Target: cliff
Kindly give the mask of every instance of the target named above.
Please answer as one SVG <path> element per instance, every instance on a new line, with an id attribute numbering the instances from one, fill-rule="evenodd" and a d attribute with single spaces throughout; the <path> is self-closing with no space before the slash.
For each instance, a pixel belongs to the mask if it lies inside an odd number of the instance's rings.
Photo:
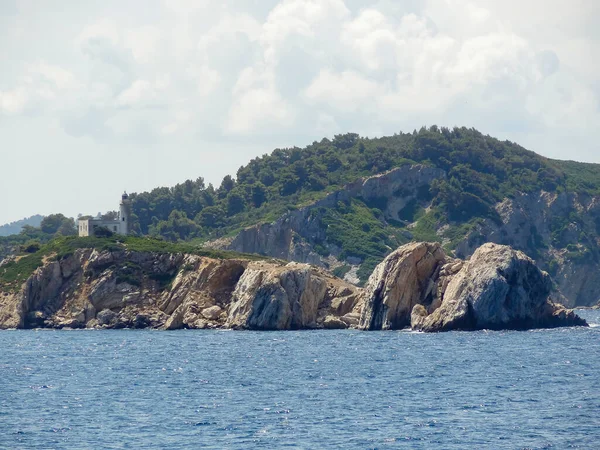
<path id="1" fill-rule="evenodd" d="M 219 328 L 277 330 L 356 327 L 367 330 L 401 329 L 407 327 L 424 331 L 446 331 L 454 329 L 509 328 L 529 328 L 585 325 L 585 321 L 554 301 L 561 298 L 547 273 L 542 271 L 523 253 L 506 246 L 486 244 L 476 250 L 470 260 L 463 261 L 448 256 L 439 243 L 409 243 L 395 250 L 373 271 L 365 288 L 358 288 L 317 267 L 295 262 L 289 263 L 273 260 L 253 260 L 229 254 L 219 258 L 183 253 L 136 251 L 114 246 L 110 249 L 80 248 L 60 256 L 56 254 L 32 255 L 30 262 L 41 256 L 40 266 L 19 287 L 6 281 L 7 272 L 3 272 L 4 282 L 0 297 L 0 328 L 155 328 L 168 329 L 191 328 Z M 23 261 L 14 261 L 6 266 L 25 268 Z M 86 243 L 72 240 L 73 245 Z"/>
<path id="2" fill-rule="evenodd" d="M 506 246 L 488 243 L 478 248 L 468 262 L 449 258 L 438 243 L 413 243 L 404 246 L 391 253 L 373 272 L 361 297 L 362 311 L 359 327 L 366 330 L 398 329 L 410 326 L 414 330 L 430 332 L 457 330 L 551 328 L 565 326 L 587 326 L 586 322 L 564 306 L 554 302 L 552 297 L 556 297 L 550 276 L 538 268 L 532 260 L 523 253 Z"/>
<path id="3" fill-rule="evenodd" d="M 321 328 L 336 318 L 342 328 L 347 325 L 343 317 L 355 307 L 358 289 L 324 272 L 304 264 L 287 264 L 275 261 L 252 261 L 245 259 L 219 259 L 181 253 L 164 253 L 117 250 L 78 249 L 71 254 L 57 260 L 47 257 L 19 289 L 0 292 L 0 329 L 41 327 L 60 328 L 212 328 L 221 327 L 263 329 Z M 357 320 L 351 316 L 345 319 L 349 325 Z"/>

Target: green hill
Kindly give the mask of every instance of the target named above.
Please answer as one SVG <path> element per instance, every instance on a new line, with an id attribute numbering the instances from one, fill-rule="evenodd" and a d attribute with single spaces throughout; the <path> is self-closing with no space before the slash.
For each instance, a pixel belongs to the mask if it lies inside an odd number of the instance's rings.
<path id="1" fill-rule="evenodd" d="M 171 188 L 158 188 L 148 192 L 132 195 L 137 230 L 142 234 L 160 235 L 171 240 L 196 238 L 209 239 L 229 234 L 256 223 L 274 220 L 288 210 L 308 204 L 361 177 L 378 174 L 407 163 L 419 163 L 440 168 L 448 172 L 448 179 L 432 186 L 429 192 L 435 215 L 453 225 L 464 224 L 475 218 L 493 217 L 496 203 L 519 192 L 533 192 L 541 189 L 553 192 L 575 191 L 595 195 L 600 194 L 600 165 L 555 161 L 545 158 L 508 141 L 499 141 L 473 129 L 459 128 L 451 129 L 434 127 L 416 132 L 375 139 L 360 138 L 357 134 L 337 135 L 333 140 L 325 139 L 303 148 L 277 149 L 270 154 L 254 159 L 238 170 L 235 178 L 226 176 L 218 188 L 204 184 L 204 179 L 188 180 Z"/>

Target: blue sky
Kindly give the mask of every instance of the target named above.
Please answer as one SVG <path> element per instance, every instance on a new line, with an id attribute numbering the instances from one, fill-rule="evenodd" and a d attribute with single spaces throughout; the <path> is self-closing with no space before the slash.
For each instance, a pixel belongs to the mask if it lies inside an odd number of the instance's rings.
<path id="1" fill-rule="evenodd" d="M 600 163 L 600 148 L 596 136 L 600 126 L 600 3 L 593 0 L 482 0 L 366 1 L 351 0 L 121 1 L 39 1 L 3 0 L 0 4 L 0 154 L 2 162 L 0 224 L 38 213 L 92 214 L 115 208 L 122 190 L 141 191 L 201 176 L 214 184 L 252 158 L 278 147 L 303 146 L 328 135 L 351 131 L 372 137 L 432 124 L 475 127 L 487 134 L 514 141 L 545 156 Z"/>

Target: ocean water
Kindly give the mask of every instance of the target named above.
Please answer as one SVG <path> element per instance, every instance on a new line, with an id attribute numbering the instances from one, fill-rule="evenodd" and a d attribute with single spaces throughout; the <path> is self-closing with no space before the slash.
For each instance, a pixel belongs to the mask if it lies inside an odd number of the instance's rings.
<path id="1" fill-rule="evenodd" d="M 0 332 L 0 449 L 95 448 L 265 448 L 354 448 L 365 449 L 410 448 L 421 449 L 508 448 L 600 448 L 600 326 L 521 332 L 459 332 L 432 334 L 405 332 L 312 331 L 290 332 L 191 331 L 62 331 L 40 330 Z M 593 324 L 600 324 L 599 311 L 581 312 Z"/>

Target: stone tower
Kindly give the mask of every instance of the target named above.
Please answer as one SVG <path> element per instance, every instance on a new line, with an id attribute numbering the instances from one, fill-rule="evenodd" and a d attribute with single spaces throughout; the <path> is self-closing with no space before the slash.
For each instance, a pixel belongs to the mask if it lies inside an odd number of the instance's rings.
<path id="1" fill-rule="evenodd" d="M 120 212 L 119 216 L 120 224 L 120 234 L 125 235 L 129 235 L 131 230 L 131 216 L 132 210 L 131 201 L 129 198 L 128 194 L 124 191 L 120 205 Z"/>

